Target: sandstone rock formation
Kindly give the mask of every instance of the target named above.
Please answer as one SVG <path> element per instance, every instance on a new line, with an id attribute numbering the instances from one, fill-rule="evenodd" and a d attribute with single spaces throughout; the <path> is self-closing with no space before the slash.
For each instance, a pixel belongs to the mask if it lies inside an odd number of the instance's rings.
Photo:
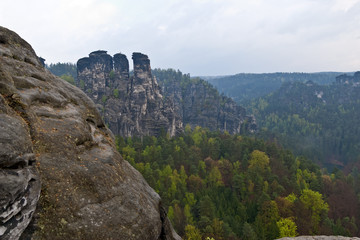
<path id="1" fill-rule="evenodd" d="M 0 27 L 0 208 L 0 239 L 18 239 L 29 223 L 34 212 L 40 195 L 40 180 L 35 164 L 36 160 L 33 145 L 32 131 L 29 119 L 33 117 L 26 111 L 26 107 L 16 89 L 15 82 L 20 89 L 25 87 L 26 83 L 21 73 L 21 68 L 22 64 L 14 64 L 21 61 L 24 65 L 31 65 L 39 62 L 29 45 L 15 34 Z M 36 78 L 36 72 L 28 72 L 29 78 Z M 13 71 L 19 71 L 20 75 L 12 76 Z M 21 45 L 23 49 L 16 48 L 15 45 Z"/>
<path id="2" fill-rule="evenodd" d="M 256 125 L 254 117 L 246 116 L 245 109 L 239 106 L 231 99 L 224 96 L 220 96 L 216 89 L 204 81 L 200 80 L 190 80 L 185 83 L 176 79 L 161 79 L 162 90 L 158 84 L 157 80 L 151 73 L 150 61 L 146 55 L 139 53 L 134 53 L 132 57 L 134 62 L 134 76 L 129 77 L 129 62 L 124 54 L 115 54 L 113 58 L 104 51 L 91 52 L 88 57 L 80 59 L 77 64 L 78 72 L 77 85 L 85 91 L 96 103 L 110 129 L 117 135 L 128 136 L 159 135 L 161 131 L 166 131 L 171 137 L 182 131 L 187 123 L 193 128 L 199 126 L 215 130 L 227 131 L 232 134 L 242 134 L 244 130 L 255 131 Z"/>
<path id="3" fill-rule="evenodd" d="M 239 106 L 230 98 L 219 94 L 215 88 L 204 80 L 196 78 L 192 79 L 187 75 L 182 75 L 181 80 L 177 75 L 182 72 L 177 72 L 170 70 L 165 70 L 167 77 L 157 76 L 159 84 L 162 88 L 163 95 L 168 99 L 172 99 L 175 112 L 178 112 L 181 117 L 184 127 L 188 124 L 193 128 L 197 126 L 205 127 L 213 131 L 219 130 L 228 132 L 231 134 L 241 134 L 245 132 L 252 132 L 256 131 L 256 122 L 254 117 L 246 115 L 246 111 L 243 107 Z M 156 70 L 154 74 L 158 74 Z"/>
<path id="4" fill-rule="evenodd" d="M 129 77 L 129 63 L 126 56 L 120 53 L 116 54 L 112 57 L 105 51 L 96 51 L 89 54 L 89 57 L 80 59 L 77 63 L 78 73 L 77 84 L 87 95 L 93 99 L 110 129 L 117 135 L 128 136 L 159 135 L 162 130 L 173 136 L 182 130 L 182 124 L 181 120 L 176 114 L 168 103 L 164 102 L 158 85 L 151 73 L 150 61 L 146 55 L 139 53 L 133 53 L 134 75 Z"/>
<path id="5" fill-rule="evenodd" d="M 10 30 L 0 27 L 0 193 L 0 239 L 17 239 L 33 216 L 33 221 L 25 231 L 24 238 L 45 239 L 179 239 L 171 226 L 161 205 L 161 199 L 155 191 L 150 188 L 142 176 L 124 160 L 116 150 L 113 135 L 105 125 L 93 102 L 79 89 L 56 77 L 44 69 L 31 46 Z M 112 59 L 101 53 L 93 55 L 105 64 L 96 64 L 96 72 L 87 72 L 87 74 L 99 74 L 112 69 L 103 69 Z M 104 77 L 102 82 L 91 83 L 98 91 L 99 97 L 113 79 Z M 128 75 L 120 63 L 117 74 Z M 39 177 L 41 181 L 41 193 L 37 208 L 33 215 L 40 188 Z M 137 76 L 139 81 L 146 76 L 140 72 Z"/>

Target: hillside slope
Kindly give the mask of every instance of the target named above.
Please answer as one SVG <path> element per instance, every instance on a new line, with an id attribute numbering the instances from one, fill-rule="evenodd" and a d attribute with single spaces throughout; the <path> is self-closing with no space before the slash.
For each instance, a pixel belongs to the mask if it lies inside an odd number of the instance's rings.
<path id="1" fill-rule="evenodd" d="M 329 84 L 335 81 L 335 77 L 341 74 L 337 72 L 321 72 L 319 73 L 264 73 L 260 74 L 248 73 L 241 73 L 234 75 L 215 78 L 211 78 L 205 79 L 209 82 L 216 87 L 219 91 L 227 96 L 232 98 L 238 103 L 242 103 L 247 102 L 256 98 L 264 96 L 272 92 L 277 90 L 281 87 L 282 83 L 289 82 L 305 82 L 309 81 L 309 80 L 321 85 Z"/>
<path id="2" fill-rule="evenodd" d="M 279 90 L 255 101 L 249 106 L 258 120 L 259 127 L 275 135 L 279 140 L 279 142 L 292 149 L 298 154 L 303 154 L 322 163 L 340 166 L 357 161 L 360 153 L 360 127 L 358 123 L 360 116 L 360 74 L 358 71 L 354 76 L 342 75 L 336 78 L 336 82 L 330 85 L 319 85 L 312 82 L 303 83 L 299 82 L 288 83 L 284 83 Z"/>

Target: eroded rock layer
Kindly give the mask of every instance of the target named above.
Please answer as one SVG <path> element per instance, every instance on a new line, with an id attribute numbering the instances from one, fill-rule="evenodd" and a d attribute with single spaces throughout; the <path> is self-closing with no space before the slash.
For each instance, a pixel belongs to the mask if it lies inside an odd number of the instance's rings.
<path id="1" fill-rule="evenodd" d="M 93 102 L 79 89 L 58 78 L 46 71 L 31 46 L 14 33 L 0 26 L 0 192 L 0 239 L 18 239 L 33 215 L 34 219 L 25 232 L 26 237 L 34 239 L 180 239 L 173 230 L 161 206 L 160 197 L 146 182 L 142 176 L 122 158 L 115 148 L 113 135 L 105 125 Z M 113 61 L 103 52 L 96 52 L 89 58 L 97 58 L 94 72 L 88 71 L 87 74 L 92 75 L 112 70 L 105 67 Z M 102 82 L 87 83 L 97 90 L 100 98 L 102 89 L 112 82 L 111 78 L 104 77 Z M 126 77 L 128 72 L 123 64 L 117 65 L 116 59 L 115 64 L 117 68 L 115 74 Z M 35 207 L 40 193 L 40 198 L 35 212 Z M 85 63 L 83 71 L 87 72 Z M 83 63 L 89 60 L 84 58 Z M 143 76 L 139 73 L 138 78 Z"/>

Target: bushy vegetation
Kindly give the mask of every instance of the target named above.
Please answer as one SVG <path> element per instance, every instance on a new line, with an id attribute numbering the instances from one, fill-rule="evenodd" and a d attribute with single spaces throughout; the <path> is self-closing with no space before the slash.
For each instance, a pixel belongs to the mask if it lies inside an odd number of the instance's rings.
<path id="1" fill-rule="evenodd" d="M 296 157 L 289 151 L 283 149 L 274 142 L 261 140 L 256 138 L 209 131 L 199 127 L 192 130 L 188 125 L 181 136 L 170 138 L 164 132 L 160 137 L 127 138 L 117 137 L 117 146 L 123 157 L 141 172 L 148 182 L 160 195 L 168 211 L 168 215 L 178 233 L 185 239 L 204 239 L 208 237 L 216 239 L 272 239 L 287 236 L 322 234 L 345 235 L 352 236 L 359 235 L 359 200 L 357 196 L 360 192 L 359 183 L 360 179 L 359 172 L 355 169 L 349 176 L 338 170 L 330 174 L 320 168 L 304 157 Z"/>

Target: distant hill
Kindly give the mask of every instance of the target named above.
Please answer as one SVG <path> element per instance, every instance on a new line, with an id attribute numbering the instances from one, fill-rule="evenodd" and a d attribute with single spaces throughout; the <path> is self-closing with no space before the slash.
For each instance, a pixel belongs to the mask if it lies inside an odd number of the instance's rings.
<path id="1" fill-rule="evenodd" d="M 282 83 L 287 82 L 296 82 L 294 81 L 303 82 L 312 81 L 320 85 L 329 84 L 335 81 L 335 77 L 341 74 L 341 72 L 322 72 L 318 73 L 264 73 L 260 74 L 248 73 L 241 73 L 229 76 L 213 77 L 202 77 L 218 89 L 222 93 L 229 97 L 233 98 L 238 103 L 242 103 L 268 94 L 280 88 Z"/>
<path id="2" fill-rule="evenodd" d="M 256 117 L 259 128 L 268 135 L 272 135 L 284 146 L 290 148 L 297 154 L 303 154 L 312 159 L 316 159 L 323 164 L 341 167 L 348 163 L 357 161 L 360 155 L 360 125 L 357 123 L 360 118 L 360 72 L 356 72 L 354 76 L 342 75 L 336 78 L 336 82 L 329 85 L 320 85 L 310 81 L 305 83 L 299 82 L 287 82 L 283 83 L 280 89 L 264 97 L 256 99 L 248 106 Z"/>

